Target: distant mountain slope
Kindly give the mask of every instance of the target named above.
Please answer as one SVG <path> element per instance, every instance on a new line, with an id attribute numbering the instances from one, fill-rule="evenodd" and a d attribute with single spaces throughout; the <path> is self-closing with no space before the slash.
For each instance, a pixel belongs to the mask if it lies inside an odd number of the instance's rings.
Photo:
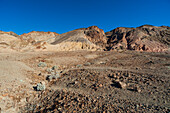
<path id="1" fill-rule="evenodd" d="M 98 28 L 97 26 L 90 26 L 92 27 L 84 28 L 83 28 L 75 30 L 65 33 L 61 34 L 57 36 L 56 35 L 55 41 L 50 44 L 55 45 L 60 44 L 62 47 L 61 42 L 64 46 L 65 44 L 63 43 L 67 43 L 68 44 L 66 48 L 69 48 L 69 44 L 72 49 L 69 50 L 75 50 L 73 49 L 80 50 L 84 49 L 89 50 L 91 49 L 96 50 L 102 50 L 104 49 L 106 44 L 107 44 L 107 39 L 103 30 Z M 78 44 L 79 42 L 79 48 L 77 45 L 75 49 L 73 46 L 77 43 Z"/>
<path id="2" fill-rule="evenodd" d="M 125 50 L 146 51 L 151 52 L 158 52 L 169 51 L 170 43 L 170 27 L 166 26 L 157 27 L 155 26 L 148 25 L 144 25 L 136 28 L 131 28 L 119 27 L 115 29 L 105 33 L 104 31 L 96 26 L 92 26 L 87 28 L 82 28 L 67 32 L 62 34 L 58 34 L 54 32 L 45 32 L 33 31 L 29 33 L 20 35 L 20 36 L 12 32 L 6 32 L 0 31 L 0 51 L 9 49 L 13 51 L 66 51 L 85 50 L 94 51 L 98 50 L 103 51 L 120 50 L 124 49 Z"/>
<path id="3" fill-rule="evenodd" d="M 31 32 L 22 34 L 21 37 L 26 40 L 31 39 L 37 41 L 35 42 L 41 41 L 45 41 L 49 39 L 57 36 L 58 35 L 60 34 L 53 32 L 49 32 L 37 31 L 33 31 Z"/>
<path id="4" fill-rule="evenodd" d="M 144 51 L 155 52 L 159 52 L 164 51 L 168 49 L 170 45 L 170 27 L 164 26 L 159 27 L 148 25 L 144 25 L 136 28 L 131 28 L 119 27 L 109 32 L 106 32 L 106 35 L 108 39 L 108 44 L 110 45 L 106 48 L 109 50 L 117 49 L 118 48 L 122 48 L 131 50 Z"/>
<path id="5" fill-rule="evenodd" d="M 0 31 L 0 51 L 13 51 L 14 48 L 17 44 L 16 43 L 21 41 L 19 36 L 13 32 L 8 32 Z"/>

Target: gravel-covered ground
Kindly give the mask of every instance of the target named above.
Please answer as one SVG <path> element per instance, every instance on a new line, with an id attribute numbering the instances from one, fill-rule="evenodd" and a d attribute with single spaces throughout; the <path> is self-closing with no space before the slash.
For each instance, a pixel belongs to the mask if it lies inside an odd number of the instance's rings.
<path id="1" fill-rule="evenodd" d="M 35 111 L 41 112 L 45 112 L 49 111 L 50 112 L 54 111 L 63 112 L 100 112 L 104 111 L 117 112 L 169 112 L 169 98 L 168 94 L 169 88 L 169 83 L 168 78 L 151 75 L 149 74 L 135 73 L 127 71 L 121 71 L 106 69 L 75 69 L 63 74 L 59 79 L 51 83 L 51 88 L 44 93 L 39 95 L 42 97 L 39 101 L 38 105 L 36 107 Z"/>
<path id="2" fill-rule="evenodd" d="M 77 52 L 58 52 L 54 53 L 50 52 L 42 53 L 34 53 L 12 54 L 14 55 L 7 54 L 3 54 L 0 58 L 1 62 L 2 61 L 7 58 L 11 61 L 18 61 L 23 63 L 28 66 L 32 70 L 26 71 L 25 79 L 21 78 L 26 81 L 21 83 L 17 82 L 18 87 L 17 91 L 10 90 L 5 92 L 6 96 L 4 96 L 4 92 L 1 90 L 0 103 L 8 97 L 11 98 L 10 94 L 18 99 L 16 100 L 15 105 L 11 104 L 11 106 L 5 109 L 0 106 L 2 112 L 14 110 L 12 111 L 19 110 L 15 112 L 18 112 L 90 112 L 144 112 L 148 113 L 159 112 L 170 112 L 169 84 L 170 82 L 170 55 L 165 53 L 158 53 L 136 52 L 131 51 L 117 52 L 88 52 L 81 51 Z M 45 85 L 40 92 L 35 89 L 37 83 L 43 82 Z M 42 66 L 37 65 L 41 62 L 45 62 L 46 65 Z M 9 103 L 15 100 L 13 98 Z M 51 80 L 49 78 L 52 76 Z M 54 69 L 54 65 L 56 69 Z"/>

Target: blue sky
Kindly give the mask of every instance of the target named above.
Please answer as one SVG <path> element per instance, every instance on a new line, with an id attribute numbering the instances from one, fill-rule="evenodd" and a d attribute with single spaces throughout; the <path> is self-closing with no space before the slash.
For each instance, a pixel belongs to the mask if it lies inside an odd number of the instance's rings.
<path id="1" fill-rule="evenodd" d="M 0 0 L 0 30 L 7 31 L 12 31 L 18 34 L 27 33 L 31 31 L 50 31 L 60 33 L 60 34 L 66 32 L 79 28 L 87 27 L 95 25 L 102 29 L 106 32 L 111 30 L 117 27 L 136 27 L 145 24 L 149 24 L 157 26 L 165 25 L 170 27 L 170 0 Z"/>

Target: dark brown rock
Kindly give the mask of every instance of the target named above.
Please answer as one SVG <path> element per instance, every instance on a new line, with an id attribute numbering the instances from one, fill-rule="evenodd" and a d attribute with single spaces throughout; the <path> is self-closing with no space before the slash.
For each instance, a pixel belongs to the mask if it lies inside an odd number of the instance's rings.
<path id="1" fill-rule="evenodd" d="M 98 28 L 97 26 L 92 26 L 85 29 L 85 34 L 90 41 L 96 44 L 101 46 L 105 46 L 107 42 L 107 40 L 105 34 L 103 30 Z"/>
<path id="2" fill-rule="evenodd" d="M 129 28 L 119 27 L 111 31 L 106 33 L 107 39 L 108 37 L 108 41 L 109 47 L 108 45 L 108 50 L 111 50 L 117 48 L 133 50 L 140 51 L 157 52 L 159 52 L 166 51 L 170 45 L 170 27 L 164 26 L 159 27 L 148 25 L 144 25 L 136 28 Z"/>

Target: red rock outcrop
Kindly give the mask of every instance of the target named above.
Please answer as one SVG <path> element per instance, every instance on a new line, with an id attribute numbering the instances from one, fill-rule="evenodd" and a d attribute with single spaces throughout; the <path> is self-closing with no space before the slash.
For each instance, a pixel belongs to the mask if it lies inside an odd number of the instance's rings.
<path id="1" fill-rule="evenodd" d="M 111 31 L 106 33 L 107 39 L 108 37 L 108 42 L 109 46 L 106 48 L 109 50 L 117 49 L 117 48 L 133 50 L 140 51 L 156 52 L 160 52 L 168 50 L 168 49 L 170 45 L 170 27 L 164 26 L 159 27 L 148 25 L 144 25 L 136 28 L 129 28 L 119 27 Z"/>

